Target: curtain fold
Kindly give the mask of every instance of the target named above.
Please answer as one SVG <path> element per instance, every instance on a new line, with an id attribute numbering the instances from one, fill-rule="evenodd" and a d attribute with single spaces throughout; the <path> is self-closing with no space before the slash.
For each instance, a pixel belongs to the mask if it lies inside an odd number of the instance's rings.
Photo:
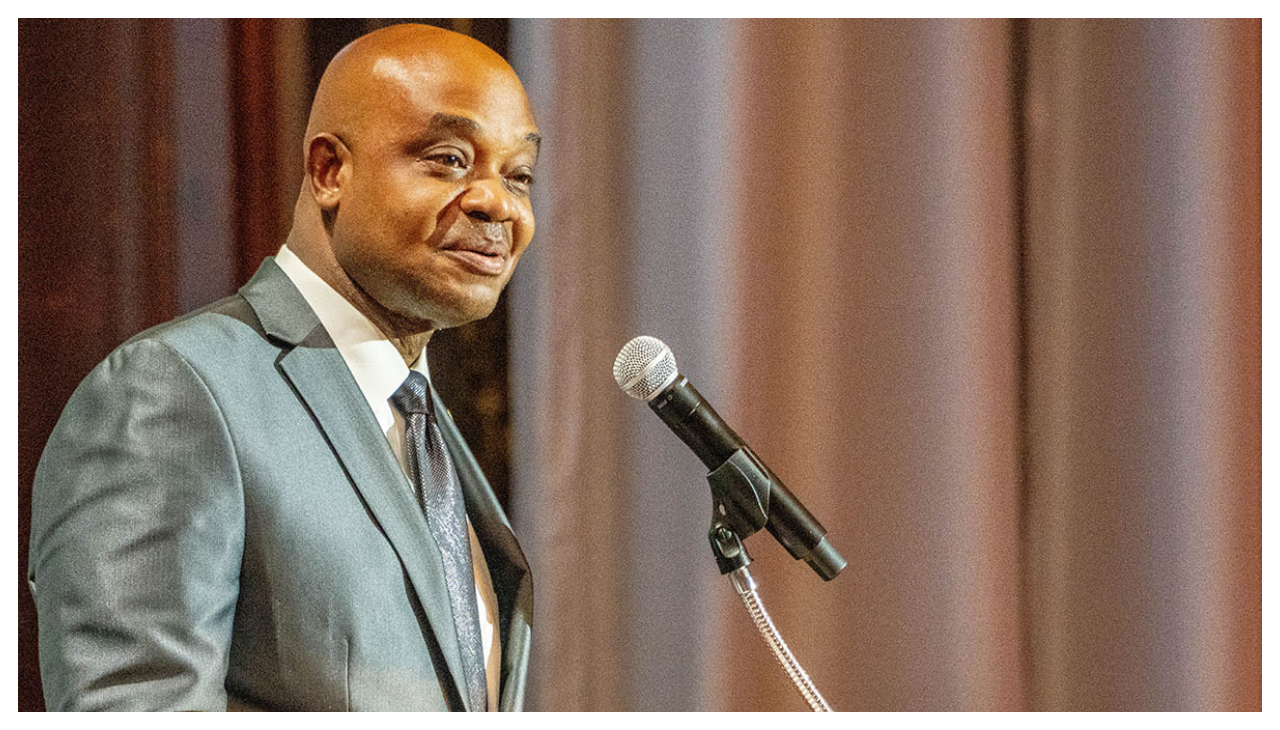
<path id="1" fill-rule="evenodd" d="M 520 285 L 510 288 L 513 480 L 512 511 L 535 581 L 535 631 L 539 637 L 531 658 L 529 709 L 624 709 L 635 650 L 626 633 L 633 610 L 623 599 L 629 565 L 627 499 L 616 494 L 630 465 L 625 410 L 629 403 L 613 388 L 609 372 L 626 312 L 617 295 L 625 290 L 622 263 L 629 255 L 625 229 L 615 224 L 620 212 L 625 212 L 626 128 L 616 105 L 627 96 L 625 23 L 604 21 L 597 23 L 536 24 L 512 29 L 513 56 L 527 49 L 566 55 L 557 62 L 534 55 L 523 72 L 544 139 L 565 141 L 547 144 L 540 157 L 535 208 L 538 242 L 521 261 Z M 555 109 L 578 110 L 571 114 L 554 114 Z M 555 196 L 540 194 L 555 186 Z"/>
<path id="2" fill-rule="evenodd" d="M 1047 709 L 1261 709 L 1261 122 L 1260 24 L 1254 21 L 1031 21 L 1028 106 L 1028 266 L 1029 588 L 1032 706 Z"/>
<path id="3" fill-rule="evenodd" d="M 1019 706 L 1017 527 L 1018 499 L 1017 348 L 1012 144 L 1009 137 L 1008 36 L 1003 21 L 745 23 L 739 26 L 742 64 L 734 78 L 734 164 L 734 194 L 735 247 L 729 257 L 740 270 L 731 343 L 742 372 L 731 384 L 738 425 L 760 453 L 825 524 L 851 564 L 837 580 L 825 585 L 770 544 L 760 549 L 764 593 L 799 656 L 837 709 L 1010 709 Z M 785 678 L 767 660 L 748 664 L 751 680 L 726 683 L 722 702 L 741 709 L 786 708 L 793 700 Z M 736 639 L 719 653 L 721 676 L 740 663 L 752 629 L 736 621 Z"/>

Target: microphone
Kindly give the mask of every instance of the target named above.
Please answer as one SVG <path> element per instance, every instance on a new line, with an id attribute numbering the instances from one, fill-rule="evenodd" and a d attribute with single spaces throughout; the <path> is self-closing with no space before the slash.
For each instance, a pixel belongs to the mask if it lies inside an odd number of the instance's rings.
<path id="1" fill-rule="evenodd" d="M 709 469 L 713 492 L 717 486 L 717 476 L 727 464 L 746 477 L 755 491 L 754 499 L 720 501 L 721 515 L 726 508 L 737 511 L 736 524 L 744 537 L 760 527 L 759 521 L 797 559 L 806 561 L 825 581 L 834 578 L 848 563 L 825 538 L 826 530 L 723 420 L 685 377 L 679 373 L 673 353 L 661 340 L 650 336 L 639 336 L 626 343 L 615 360 L 613 374 L 620 388 L 629 396 L 645 402 L 681 440 L 685 442 Z"/>

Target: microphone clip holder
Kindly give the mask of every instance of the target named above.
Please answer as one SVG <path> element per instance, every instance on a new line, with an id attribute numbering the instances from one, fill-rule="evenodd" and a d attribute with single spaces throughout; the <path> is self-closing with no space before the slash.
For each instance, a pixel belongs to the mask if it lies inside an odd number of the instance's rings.
<path id="1" fill-rule="evenodd" d="M 763 528 L 768 520 L 770 494 L 772 483 L 764 468 L 749 450 L 740 447 L 719 467 L 706 476 L 712 493 L 713 511 L 709 540 L 721 573 L 726 575 L 749 564 L 750 559 L 741 540 Z"/>

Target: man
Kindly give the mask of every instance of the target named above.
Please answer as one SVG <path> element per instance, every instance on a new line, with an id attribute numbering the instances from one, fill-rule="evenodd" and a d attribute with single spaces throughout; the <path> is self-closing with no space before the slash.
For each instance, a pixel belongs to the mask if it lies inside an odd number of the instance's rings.
<path id="1" fill-rule="evenodd" d="M 540 140 L 519 78 L 497 54 L 469 38 L 430 27 L 407 25 L 383 29 L 354 41 L 331 62 L 316 92 L 304 144 L 305 177 L 287 242 L 235 296 L 137 336 L 111 354 L 77 389 L 51 437 L 36 475 L 29 577 L 39 613 L 41 670 L 49 709 L 294 709 L 519 710 L 523 704 L 532 606 L 529 570 L 502 511 L 444 408 L 428 388 L 425 347 L 433 331 L 488 316 L 534 232 L 529 193 Z"/>

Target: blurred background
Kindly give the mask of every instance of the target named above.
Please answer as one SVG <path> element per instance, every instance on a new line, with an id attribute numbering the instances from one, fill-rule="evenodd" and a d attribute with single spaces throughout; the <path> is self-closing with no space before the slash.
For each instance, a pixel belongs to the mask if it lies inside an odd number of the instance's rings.
<path id="1" fill-rule="evenodd" d="M 833 21 L 424 19 L 476 37 L 507 57 L 526 83 L 545 140 L 535 195 L 538 233 L 498 311 L 487 320 L 431 339 L 432 375 L 507 508 L 532 566 L 536 589 L 529 710 L 804 710 L 717 568 L 706 541 L 711 505 L 703 466 L 645 407 L 619 393 L 609 370 L 620 346 L 639 333 L 666 340 L 687 376 L 822 522 L 850 565 L 826 584 L 763 533 L 747 540 L 765 605 L 818 686 L 837 710 L 1261 710 L 1261 22 L 1257 20 L 975 20 Z M 350 39 L 396 20 L 19 20 L 19 709 L 42 709 L 34 611 L 25 581 L 32 475 L 46 439 L 76 383 L 113 348 L 135 332 L 234 292 L 284 240 L 301 179 L 302 136 L 311 95 L 329 58 Z"/>

